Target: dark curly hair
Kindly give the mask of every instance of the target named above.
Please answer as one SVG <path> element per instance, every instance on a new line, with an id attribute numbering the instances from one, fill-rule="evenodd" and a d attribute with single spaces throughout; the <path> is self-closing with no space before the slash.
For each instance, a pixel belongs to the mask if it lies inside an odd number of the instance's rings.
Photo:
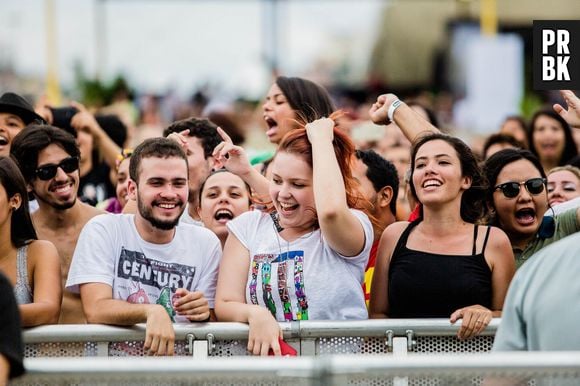
<path id="1" fill-rule="evenodd" d="M 212 155 L 215 148 L 222 140 L 217 131 L 217 125 L 207 119 L 190 117 L 189 118 L 174 122 L 164 130 L 163 135 L 165 137 L 172 133 L 178 133 L 187 129 L 189 130 L 188 136 L 198 138 L 204 151 L 204 158 L 206 159 Z"/>

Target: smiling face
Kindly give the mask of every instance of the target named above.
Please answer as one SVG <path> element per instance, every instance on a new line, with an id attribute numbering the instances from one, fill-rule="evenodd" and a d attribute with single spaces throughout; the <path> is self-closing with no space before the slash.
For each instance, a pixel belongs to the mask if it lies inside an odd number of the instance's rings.
<path id="1" fill-rule="evenodd" d="M 565 144 L 565 133 L 563 128 L 557 120 L 545 115 L 540 115 L 536 120 L 534 125 L 532 139 L 534 148 L 536 149 L 538 156 L 542 162 L 546 161 L 551 162 L 558 162 L 563 155 Z"/>
<path id="2" fill-rule="evenodd" d="M 183 211 L 188 198 L 187 167 L 184 159 L 176 157 L 163 158 L 149 157 L 141 160 L 138 183 L 130 180 L 128 189 L 130 197 L 137 200 L 138 208 L 137 216 L 147 221 L 152 227 L 162 230 L 171 230 L 176 226 Z"/>
<path id="3" fill-rule="evenodd" d="M 412 181 L 417 197 L 424 206 L 437 205 L 457 200 L 460 202 L 462 193 L 471 186 L 471 179 L 467 177 L 462 176 L 461 164 L 456 151 L 450 144 L 440 139 L 436 139 L 425 143 L 416 151 Z"/>
<path id="4" fill-rule="evenodd" d="M 227 222 L 250 209 L 249 193 L 245 184 L 241 178 L 229 172 L 219 172 L 209 176 L 204 185 L 201 194 L 201 198 L 199 212 L 200 217 L 205 227 L 213 231 L 223 242 L 229 233 L 226 227 Z"/>
<path id="5" fill-rule="evenodd" d="M 10 144 L 15 136 L 26 126 L 24 122 L 20 117 L 10 113 L 4 112 L 0 112 L 0 156 L 9 156 Z"/>
<path id="6" fill-rule="evenodd" d="M 567 170 L 559 170 L 548 175 L 547 179 L 548 181 L 548 197 L 550 205 L 554 205 L 571 200 L 580 196 L 580 180 L 575 174 Z"/>
<path id="7" fill-rule="evenodd" d="M 287 132 L 298 127 L 296 112 L 291 107 L 286 97 L 275 82 L 269 90 L 263 105 L 263 116 L 268 128 L 266 133 L 270 142 L 278 144 Z"/>
<path id="8" fill-rule="evenodd" d="M 499 190 L 495 190 L 493 194 L 493 201 L 499 222 L 500 227 L 506 232 L 513 244 L 523 240 L 525 244 L 534 237 L 539 228 L 543 218 L 544 214 L 548 208 L 548 199 L 546 189 L 537 195 L 533 195 L 529 193 L 525 186 L 522 185 L 517 196 L 513 198 L 508 198 Z M 506 165 L 500 172 L 495 182 L 489 181 L 494 187 L 507 182 L 521 182 L 526 181 L 532 178 L 542 178 L 541 174 L 531 162 L 525 159 L 521 159 Z"/>
<path id="9" fill-rule="evenodd" d="M 67 174 L 61 167 L 58 167 L 56 174 L 53 178 L 45 181 L 35 176 L 30 184 L 34 195 L 41 205 L 46 204 L 56 209 L 64 210 L 72 207 L 76 202 L 79 183 L 79 170 L 77 169 Z M 42 150 L 38 153 L 37 169 L 44 166 L 51 165 L 56 165 L 65 159 L 71 157 L 64 149 L 53 143 Z"/>
<path id="10" fill-rule="evenodd" d="M 270 183 L 270 196 L 280 219 L 280 225 L 284 228 L 292 229 L 296 235 L 301 235 L 306 233 L 311 230 L 316 221 L 315 214 L 315 207 L 312 178 L 313 174 L 311 166 L 302 158 L 296 155 L 283 152 L 278 152 L 272 162 L 272 179 Z"/>

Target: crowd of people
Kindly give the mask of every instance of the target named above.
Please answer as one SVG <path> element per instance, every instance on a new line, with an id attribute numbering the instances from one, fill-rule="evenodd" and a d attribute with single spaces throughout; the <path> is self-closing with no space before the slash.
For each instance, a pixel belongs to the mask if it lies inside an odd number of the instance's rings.
<path id="1" fill-rule="evenodd" d="M 12 285 L 22 327 L 59 323 L 146 324 L 145 348 L 150 355 L 173 355 L 174 323 L 233 321 L 249 323 L 248 350 L 256 355 L 279 354 L 282 335 L 277 322 L 303 320 L 347 320 L 373 318 L 449 318 L 451 323 L 461 322 L 457 338 L 466 339 L 483 332 L 493 317 L 501 317 L 508 288 L 517 269 L 543 248 L 580 230 L 580 172 L 573 130 L 580 130 L 580 101 L 572 91 L 561 91 L 568 105 L 537 111 L 528 127 L 522 119 L 510 116 L 487 141 L 480 155 L 459 138 L 439 131 L 434 114 L 419 104 L 401 101 L 394 94 L 380 94 L 367 113 L 377 130 L 386 125 L 385 136 L 372 144 L 356 142 L 348 133 L 348 115 L 336 108 L 329 93 L 320 85 L 302 78 L 278 77 L 269 89 L 262 107 L 267 139 L 277 147 L 271 156 L 252 163 L 246 149 L 208 118 L 190 117 L 171 123 L 162 134 L 129 145 L 127 129 L 119 117 L 95 114 L 79 103 L 72 103 L 68 121 L 61 122 L 58 109 L 32 105 L 14 92 L 0 96 L 0 271 Z"/>

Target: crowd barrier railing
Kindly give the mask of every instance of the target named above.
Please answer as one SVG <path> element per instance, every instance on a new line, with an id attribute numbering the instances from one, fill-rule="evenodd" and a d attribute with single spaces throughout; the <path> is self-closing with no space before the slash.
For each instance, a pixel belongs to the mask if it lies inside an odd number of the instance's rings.
<path id="1" fill-rule="evenodd" d="M 466 354 L 444 355 L 432 354 L 422 355 L 410 354 L 406 356 L 379 355 L 375 356 L 356 356 L 334 355 L 329 356 L 288 358 L 258 357 L 215 358 L 198 361 L 187 358 L 71 358 L 67 359 L 45 358 L 27 358 L 25 364 L 28 370 L 25 376 L 12 382 L 12 386 L 48 384 L 110 385 L 114 384 L 135 385 L 291 385 L 391 385 L 399 386 L 418 385 L 483 385 L 487 386 L 510 385 L 580 385 L 580 352 L 523 352 L 519 353 Z"/>
<path id="2" fill-rule="evenodd" d="M 279 323 L 286 341 L 296 349 L 301 356 L 316 356 L 340 354 L 352 354 L 375 355 L 379 354 L 404 355 L 409 352 L 420 353 L 440 353 L 487 352 L 492 348 L 494 335 L 501 320 L 495 318 L 481 335 L 469 340 L 460 340 L 455 338 L 460 324 L 451 325 L 448 319 L 387 319 L 383 320 L 341 321 L 307 321 Z M 145 324 L 141 324 L 131 327 L 120 327 L 101 325 L 57 325 L 43 326 L 29 329 L 24 332 L 25 350 L 25 357 L 73 357 L 144 356 L 143 344 L 145 337 Z M 175 356 L 192 356 L 197 358 L 241 356 L 248 355 L 247 347 L 248 325 L 240 323 L 219 323 L 175 324 Z"/>

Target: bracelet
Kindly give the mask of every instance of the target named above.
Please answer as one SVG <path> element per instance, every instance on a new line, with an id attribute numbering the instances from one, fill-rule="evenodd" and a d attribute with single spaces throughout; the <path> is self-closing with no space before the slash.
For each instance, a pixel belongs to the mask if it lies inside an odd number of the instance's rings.
<path id="1" fill-rule="evenodd" d="M 387 113 L 388 118 L 389 122 L 393 122 L 393 116 L 396 109 L 404 102 L 400 101 L 402 100 L 396 99 L 390 106 Z"/>

